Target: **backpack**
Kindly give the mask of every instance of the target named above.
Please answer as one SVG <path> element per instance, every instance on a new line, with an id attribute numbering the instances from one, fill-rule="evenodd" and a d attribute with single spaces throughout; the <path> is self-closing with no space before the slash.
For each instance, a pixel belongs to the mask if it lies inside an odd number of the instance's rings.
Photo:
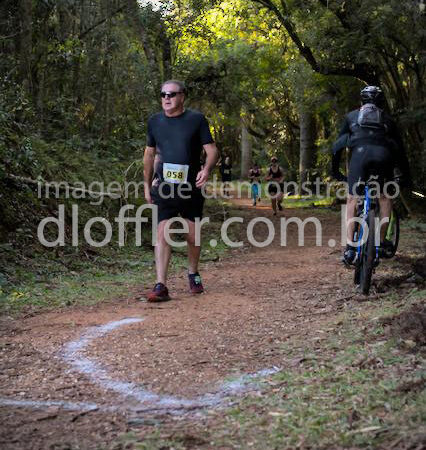
<path id="1" fill-rule="evenodd" d="M 369 128 L 378 129 L 386 131 L 387 127 L 384 121 L 383 115 L 383 111 L 375 105 L 371 103 L 366 104 L 362 105 L 359 111 L 357 122 L 358 125 L 363 128 Z"/>

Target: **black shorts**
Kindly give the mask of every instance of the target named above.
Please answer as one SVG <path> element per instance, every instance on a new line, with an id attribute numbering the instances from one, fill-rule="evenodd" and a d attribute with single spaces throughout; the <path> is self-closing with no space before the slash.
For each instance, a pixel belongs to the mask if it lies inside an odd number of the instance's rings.
<path id="1" fill-rule="evenodd" d="M 151 195 L 152 201 L 158 208 L 158 222 L 180 216 L 193 222 L 197 218 L 201 219 L 204 203 L 204 197 L 200 189 L 193 187 L 192 186 L 191 191 L 184 190 L 184 195 L 179 195 L 177 189 L 177 185 L 172 185 L 165 183 L 160 186 L 153 186 L 151 189 Z"/>
<path id="2" fill-rule="evenodd" d="M 366 181 L 371 177 L 375 177 L 374 179 L 380 187 L 381 193 L 385 181 L 391 181 L 393 177 L 393 159 L 390 150 L 384 147 L 375 145 L 356 146 L 353 150 L 349 166 L 348 178 L 349 194 L 360 196 L 364 194 L 364 186 Z"/>
<path id="3" fill-rule="evenodd" d="M 268 182 L 268 193 L 272 196 L 274 196 L 281 193 L 284 193 L 284 183 L 279 183 L 273 180 L 272 180 Z"/>

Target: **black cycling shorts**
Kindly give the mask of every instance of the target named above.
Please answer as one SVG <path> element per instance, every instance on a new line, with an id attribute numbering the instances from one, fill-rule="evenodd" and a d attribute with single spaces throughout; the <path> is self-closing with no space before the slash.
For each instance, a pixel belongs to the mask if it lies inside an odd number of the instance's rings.
<path id="1" fill-rule="evenodd" d="M 375 180 L 382 189 L 385 182 L 393 180 L 393 169 L 394 165 L 391 153 L 387 148 L 375 145 L 356 146 L 353 150 L 349 165 L 348 184 L 350 194 L 360 196 L 364 194 L 364 189 L 365 183 L 371 176 Z"/>
<path id="2" fill-rule="evenodd" d="M 151 191 L 152 202 L 158 207 L 158 222 L 180 216 L 193 222 L 197 218 L 201 219 L 204 205 L 204 197 L 200 189 L 192 187 L 190 192 L 186 190 L 182 196 L 178 195 L 177 189 L 177 185 L 172 185 L 165 183 L 161 186 L 152 186 Z"/>

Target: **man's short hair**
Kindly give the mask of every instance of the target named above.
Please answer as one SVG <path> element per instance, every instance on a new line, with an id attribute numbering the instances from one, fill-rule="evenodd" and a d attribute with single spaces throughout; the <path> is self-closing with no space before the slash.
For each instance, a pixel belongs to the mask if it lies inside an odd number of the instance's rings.
<path id="1" fill-rule="evenodd" d="M 162 90 L 164 86 L 168 84 L 175 84 L 179 86 L 181 93 L 182 91 L 185 95 L 186 93 L 186 87 L 184 82 L 179 80 L 167 80 L 162 84 L 161 88 Z"/>

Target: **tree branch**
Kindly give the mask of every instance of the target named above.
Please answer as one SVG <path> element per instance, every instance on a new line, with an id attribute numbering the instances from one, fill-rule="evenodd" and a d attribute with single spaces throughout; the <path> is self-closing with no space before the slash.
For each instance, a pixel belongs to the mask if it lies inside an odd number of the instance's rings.
<path id="1" fill-rule="evenodd" d="M 49 182 L 45 180 L 34 180 L 26 177 L 18 176 L 11 174 L 6 174 L 5 178 L 19 184 L 23 184 L 28 185 L 37 186 L 40 192 L 42 188 L 46 188 L 48 193 L 50 188 L 60 191 L 65 191 L 66 193 L 73 192 L 84 194 L 83 200 L 85 198 L 86 194 L 91 197 L 109 197 L 113 199 L 119 199 L 122 197 L 121 192 L 119 193 L 98 191 L 94 191 L 79 187 L 75 187 L 67 182 Z"/>
<path id="2" fill-rule="evenodd" d="M 292 40 L 298 48 L 300 52 L 310 65 L 314 71 L 319 71 L 319 66 L 310 48 L 304 44 L 298 35 L 293 24 L 289 19 L 288 9 L 286 4 L 284 0 L 281 0 L 282 11 L 270 0 L 253 0 L 262 5 L 274 13 L 282 25 L 286 28 L 287 32 Z"/>
<path id="3" fill-rule="evenodd" d="M 0 40 L 5 40 L 13 38 L 21 34 L 23 32 L 21 31 L 18 32 L 7 36 L 0 36 Z"/>
<path id="4" fill-rule="evenodd" d="M 112 14 L 101 19 L 90 27 L 79 34 L 78 39 L 82 39 L 88 34 L 96 28 L 104 23 L 108 20 L 115 16 L 117 14 L 123 11 L 127 8 L 128 8 L 128 4 L 125 4 L 120 7 L 111 13 Z"/>
<path id="5" fill-rule="evenodd" d="M 352 28 L 348 19 L 347 20 L 347 15 L 343 10 L 343 9 L 338 10 L 340 9 L 335 10 L 330 8 L 329 0 L 316 0 L 319 1 L 327 10 L 331 11 L 334 14 L 341 24 L 344 29 L 352 31 Z M 345 3 L 343 3 L 342 8 L 344 7 Z"/>
<path id="6" fill-rule="evenodd" d="M 261 139 L 265 139 L 268 135 L 270 132 L 271 131 L 267 129 L 262 131 L 264 132 L 262 133 L 261 133 L 257 131 L 249 124 L 248 123 L 247 129 L 250 134 L 257 138 Z"/>
<path id="7" fill-rule="evenodd" d="M 284 0 L 281 0 L 281 10 L 270 0 L 253 0 L 254 2 L 259 4 L 268 9 L 275 14 L 280 23 L 284 26 L 289 36 L 296 46 L 301 54 L 315 72 L 325 75 L 334 75 L 349 76 L 360 79 L 370 84 L 379 84 L 379 80 L 374 67 L 367 63 L 352 64 L 351 67 L 329 67 L 322 64 L 317 61 L 310 47 L 304 44 L 297 33 L 294 25 L 289 18 L 291 14 Z"/>

